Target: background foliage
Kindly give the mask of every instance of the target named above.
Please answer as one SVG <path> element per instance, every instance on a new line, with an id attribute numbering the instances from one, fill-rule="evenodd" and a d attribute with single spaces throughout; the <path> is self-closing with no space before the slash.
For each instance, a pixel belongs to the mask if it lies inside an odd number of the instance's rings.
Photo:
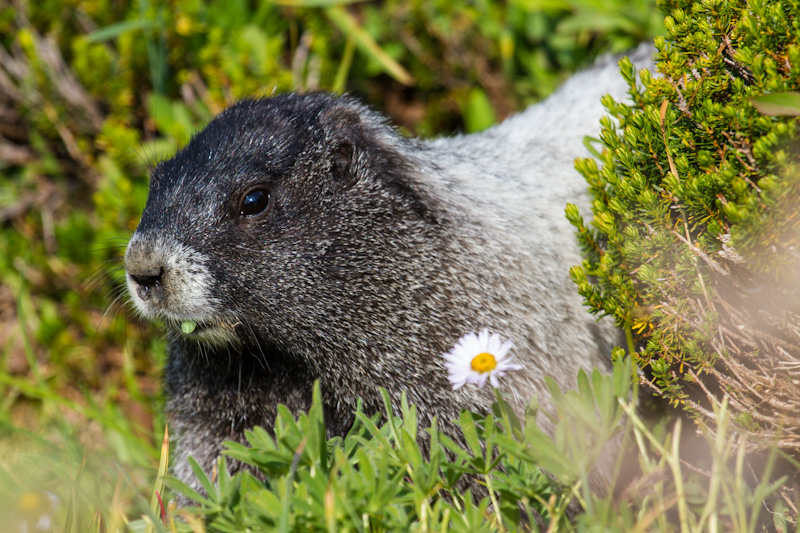
<path id="1" fill-rule="evenodd" d="M 662 17 L 651 1 L 529 0 L 454 2 L 443 0 L 352 2 L 336 0 L 228 1 L 0 0 L 0 392 L 0 526 L 31 529 L 36 524 L 66 531 L 116 530 L 145 513 L 157 528 L 161 503 L 150 504 L 164 430 L 159 381 L 165 346 L 158 330 L 139 321 L 126 307 L 119 257 L 145 203 L 149 168 L 184 144 L 203 123 L 237 98 L 283 91 L 324 89 L 353 92 L 385 112 L 408 133 L 425 135 L 479 130 L 550 93 L 568 75 L 601 51 L 620 51 L 664 31 Z M 592 497 L 585 488 L 589 464 L 575 459 L 594 457 L 598 451 L 570 449 L 572 429 L 588 411 L 607 415 L 587 426 L 599 447 L 620 415 L 619 402 L 628 398 L 624 366 L 612 378 L 582 377 L 582 390 L 563 397 L 560 440 L 553 441 L 531 430 L 520 435 L 499 401 L 497 418 L 461 421 L 466 431 L 479 427 L 468 451 L 442 441 L 442 453 L 422 461 L 412 439 L 416 429 L 412 407 L 380 421 L 362 418 L 348 439 L 321 444 L 321 420 L 314 410 L 297 420 L 284 414 L 276 441 L 254 432 L 252 451 L 233 449 L 232 455 L 269 470 L 273 484 L 258 488 L 246 477 L 219 480 L 201 513 L 213 528 L 231 530 L 252 519 L 254 527 L 369 529 L 359 512 L 374 512 L 377 529 L 443 527 L 449 523 L 470 531 L 511 528 L 524 519 L 514 501 L 558 527 L 566 527 L 569 502 L 576 496 L 588 510 L 578 524 L 603 524 L 620 529 L 670 527 L 664 511 L 679 506 L 681 524 L 698 529 L 722 522 L 750 531 L 765 520 L 786 527 L 781 508 L 766 518 L 759 504 L 775 488 L 766 483 L 755 493 L 742 482 L 741 471 L 718 477 L 706 503 L 689 508 L 676 450 L 664 448 L 656 457 L 642 444 L 644 472 L 670 471 L 669 480 L 642 491 L 636 506 Z M 495 487 L 476 502 L 451 487 L 459 475 L 481 476 Z M 629 425 L 625 431 L 662 448 L 666 435 Z M 720 430 L 714 449 L 721 466 L 736 448 Z M 186 514 L 174 527 L 203 530 L 197 519 Z M 380 473 L 371 487 L 356 474 L 364 469 Z M 559 483 L 538 473 L 539 463 L 560 474 Z M 718 514 L 723 492 L 736 514 Z M 288 503 L 301 510 L 298 515 L 274 514 Z M 368 493 L 367 509 L 346 506 Z M 496 454 L 494 459 L 478 448 L 482 438 Z M 719 422 L 727 421 L 724 405 L 715 407 Z M 700 482 L 694 495 L 711 490 Z M 302 478 L 305 493 L 293 490 Z"/>

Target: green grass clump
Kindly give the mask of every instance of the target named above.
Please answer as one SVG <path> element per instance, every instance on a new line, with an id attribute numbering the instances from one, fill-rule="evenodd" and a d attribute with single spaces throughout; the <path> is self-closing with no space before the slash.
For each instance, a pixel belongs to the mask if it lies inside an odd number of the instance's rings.
<path id="1" fill-rule="evenodd" d="M 608 99 L 604 102 L 615 121 L 605 119 L 601 136 L 605 150 L 600 168 L 590 159 L 577 163 L 594 196 L 592 224 L 586 224 L 572 206 L 567 213 L 578 229 L 586 260 L 571 273 L 592 312 L 612 316 L 629 334 L 636 363 L 647 372 L 649 389 L 702 417 L 714 419 L 713 408 L 725 393 L 731 397 L 731 408 L 741 425 L 770 443 L 780 434 L 785 449 L 800 450 L 795 421 L 800 411 L 800 394 L 787 370 L 800 358 L 796 342 L 796 247 L 800 242 L 796 212 L 800 180 L 797 168 L 798 121 L 794 117 L 765 115 L 754 106 L 754 97 L 800 90 L 800 4 L 793 0 L 758 0 L 750 2 L 665 2 L 667 35 L 656 39 L 659 75 L 643 71 L 637 87 L 633 65 L 623 60 L 621 73 L 630 83 L 634 104 L 627 105 Z"/>
<path id="2" fill-rule="evenodd" d="M 148 526 L 154 531 L 215 531 L 231 533 L 243 531 L 571 531 L 759 531 L 772 527 L 784 532 L 797 517 L 783 503 L 773 504 L 788 476 L 773 471 L 776 455 L 770 455 L 759 482 L 748 484 L 746 444 L 732 428 L 727 402 L 720 403 L 717 432 L 703 443 L 711 452 L 712 475 L 685 471 L 682 464 L 681 426 L 651 428 L 637 415 L 630 360 L 619 358 L 611 375 L 578 373 L 578 390 L 563 393 L 550 381 L 556 411 L 548 415 L 555 425 L 554 437 L 547 436 L 535 423 L 540 414 L 534 400 L 523 421 L 517 419 L 499 391 L 491 414 L 482 417 L 463 411 L 459 421 L 463 438 L 454 443 L 435 429 L 418 427 L 415 408 L 403 402 L 397 413 L 385 394 L 385 413 L 369 417 L 358 409 L 355 424 L 346 437 L 327 438 L 318 386 L 309 412 L 295 416 L 284 407 L 277 416 L 274 437 L 258 427 L 247 435 L 249 446 L 231 442 L 211 477 L 192 464 L 206 494 L 199 494 L 178 480 L 166 477 L 166 485 L 188 498 L 193 506 L 180 510 L 156 505 L 154 516 L 164 516 L 131 524 L 134 530 Z M 609 441 L 629 443 L 642 473 L 631 487 L 611 487 L 608 496 L 596 495 L 590 488 L 591 472 L 603 455 L 603 448 Z M 226 465 L 234 459 L 253 469 L 230 476 Z M 637 462 L 624 452 L 612 469 Z M 431 437 L 425 452 L 418 439 L 423 432 Z M 773 501 L 772 511 L 767 511 L 764 500 Z"/>

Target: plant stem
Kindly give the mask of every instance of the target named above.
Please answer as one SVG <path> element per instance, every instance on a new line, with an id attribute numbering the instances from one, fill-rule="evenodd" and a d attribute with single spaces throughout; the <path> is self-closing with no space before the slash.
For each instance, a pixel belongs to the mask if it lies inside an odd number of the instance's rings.
<path id="1" fill-rule="evenodd" d="M 484 474 L 486 480 L 486 484 L 489 491 L 490 498 L 493 506 L 498 528 L 500 532 L 505 532 L 505 529 L 503 523 L 498 500 L 496 498 L 495 493 L 492 486 L 491 476 L 488 472 Z"/>

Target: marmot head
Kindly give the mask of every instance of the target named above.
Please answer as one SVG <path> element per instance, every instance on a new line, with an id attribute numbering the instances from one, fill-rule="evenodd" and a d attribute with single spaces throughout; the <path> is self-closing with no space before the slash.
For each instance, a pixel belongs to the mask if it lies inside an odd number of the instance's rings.
<path id="1" fill-rule="evenodd" d="M 139 225 L 128 246 L 125 259 L 129 292 L 136 307 L 145 317 L 161 319 L 182 338 L 221 343 L 258 342 L 292 354 L 337 349 L 349 343 L 367 346 L 386 336 L 388 324 L 407 321 L 398 315 L 418 312 L 413 286 L 424 287 L 425 270 L 437 268 L 427 252 L 438 227 L 434 206 L 410 177 L 410 164 L 401 151 L 408 144 L 372 112 L 352 100 L 318 93 L 240 102 L 223 112 L 171 159 L 158 165 L 152 175 L 148 199 Z"/>

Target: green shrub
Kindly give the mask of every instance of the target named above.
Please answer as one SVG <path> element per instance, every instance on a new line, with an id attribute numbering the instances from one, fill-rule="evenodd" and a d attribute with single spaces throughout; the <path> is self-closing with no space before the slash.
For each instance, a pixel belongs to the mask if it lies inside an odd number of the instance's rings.
<path id="1" fill-rule="evenodd" d="M 643 71 L 637 86 L 632 64 L 622 61 L 622 73 L 631 85 L 634 105 L 604 101 L 615 121 L 605 119 L 601 136 L 605 149 L 601 168 L 587 158 L 576 165 L 589 182 L 594 198 L 594 219 L 589 227 L 572 206 L 567 215 L 578 228 L 585 259 L 582 267 L 572 269 L 572 276 L 593 312 L 612 316 L 631 336 L 631 350 L 638 365 L 646 371 L 647 388 L 702 417 L 712 418 L 723 393 L 730 396 L 730 406 L 742 426 L 770 443 L 780 435 L 783 448 L 800 451 L 800 434 L 794 421 L 800 412 L 800 394 L 792 371 L 800 361 L 798 345 L 798 296 L 796 248 L 800 242 L 796 212 L 800 180 L 797 164 L 798 120 L 793 117 L 764 115 L 753 105 L 755 96 L 800 90 L 800 3 L 793 0 L 755 0 L 747 3 L 710 0 L 702 2 L 665 2 L 667 35 L 656 39 L 659 76 Z"/>

